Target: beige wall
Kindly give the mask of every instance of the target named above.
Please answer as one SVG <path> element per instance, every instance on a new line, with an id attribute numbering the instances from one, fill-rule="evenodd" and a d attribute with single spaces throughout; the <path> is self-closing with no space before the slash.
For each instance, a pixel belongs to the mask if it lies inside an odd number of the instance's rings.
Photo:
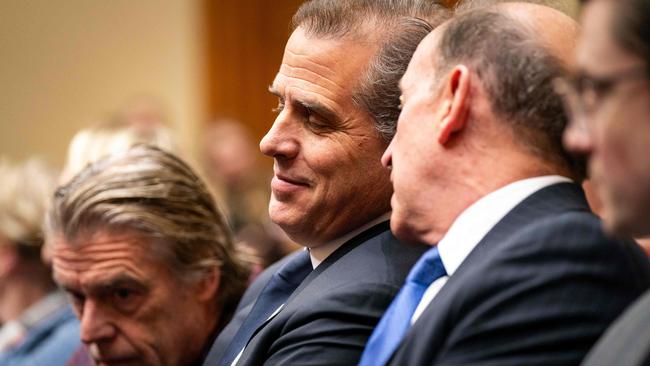
<path id="1" fill-rule="evenodd" d="M 178 126 L 182 142 L 192 141 L 197 125 L 206 118 L 203 92 L 201 63 L 203 59 L 200 36 L 201 3 L 197 0 L 1 0 L 0 4 L 0 154 L 19 160 L 33 154 L 44 156 L 52 163 L 61 164 L 67 145 L 76 130 L 103 117 L 123 104 L 134 95 L 146 93 L 159 97 L 166 105 L 173 124 Z"/>

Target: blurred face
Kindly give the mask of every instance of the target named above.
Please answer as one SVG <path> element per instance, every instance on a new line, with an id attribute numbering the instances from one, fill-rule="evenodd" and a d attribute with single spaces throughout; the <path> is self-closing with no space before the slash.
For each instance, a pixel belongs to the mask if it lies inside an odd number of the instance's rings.
<path id="1" fill-rule="evenodd" d="M 18 263 L 18 257 L 15 249 L 0 233 L 0 299 L 4 296 L 7 279 Z M 0 322 L 5 322 L 9 320 L 4 318 L 4 314 L 0 311 Z"/>
<path id="2" fill-rule="evenodd" d="M 617 14 L 616 1 L 596 0 L 589 3 L 584 14 L 584 29 L 579 43 L 576 61 L 577 74 L 582 76 L 584 88 L 582 95 L 586 108 L 574 108 L 573 121 L 565 133 L 565 143 L 570 150 L 589 155 L 589 171 L 603 205 L 602 213 L 607 229 L 612 232 L 640 235 L 650 234 L 650 168 L 647 157 L 650 145 L 650 86 L 642 60 L 620 48 L 612 37 L 612 17 Z"/>
<path id="3" fill-rule="evenodd" d="M 99 233 L 77 246 L 72 246 L 60 239 L 55 241 L 53 247 L 53 264 L 54 278 L 68 294 L 81 324 L 81 339 L 88 347 L 98 365 L 188 365 L 197 361 L 211 330 L 206 328 L 210 321 L 202 317 L 206 312 L 204 304 L 197 300 L 192 286 L 183 285 L 164 264 L 141 243 L 145 240 L 133 235 Z"/>
<path id="4" fill-rule="evenodd" d="M 274 158 L 274 176 L 271 183 L 272 193 L 269 208 L 270 217 L 295 241 L 313 247 L 344 234 L 388 211 L 391 191 L 388 173 L 381 167 L 380 158 L 386 144 L 379 138 L 369 114 L 353 104 L 352 92 L 375 50 L 373 46 L 366 45 L 359 41 L 332 39 L 308 38 L 299 27 L 288 40 L 281 67 L 270 89 L 279 98 L 278 115 L 273 125 L 259 145 L 263 153 Z"/>
<path id="5" fill-rule="evenodd" d="M 435 34 L 428 35 L 417 49 L 400 84 L 402 93 L 401 98 L 402 105 L 395 136 L 382 158 L 383 165 L 390 167 L 394 191 L 391 202 L 392 209 L 391 228 L 397 237 L 406 241 L 428 242 L 425 236 L 431 228 L 428 219 L 431 215 L 432 203 L 439 200 L 440 191 L 436 186 L 436 164 L 433 160 L 438 147 L 436 141 L 436 128 L 439 118 L 437 114 L 437 89 L 434 85 L 433 64 L 430 48 Z"/>

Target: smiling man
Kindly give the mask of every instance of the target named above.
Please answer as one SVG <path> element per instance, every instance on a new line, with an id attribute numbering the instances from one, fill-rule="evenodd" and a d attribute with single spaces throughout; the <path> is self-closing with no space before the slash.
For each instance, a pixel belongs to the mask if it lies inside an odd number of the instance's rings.
<path id="1" fill-rule="evenodd" d="M 240 304 L 235 318 L 218 338 L 209 356 L 207 365 L 249 365 L 272 364 L 349 365 L 357 362 L 372 329 L 398 289 L 411 266 L 426 248 L 420 245 L 400 244 L 389 231 L 390 198 L 392 191 L 388 172 L 381 167 L 380 157 L 393 134 L 399 110 L 398 82 L 420 40 L 446 16 L 446 10 L 432 1 L 371 1 L 355 0 L 337 1 L 317 0 L 304 3 L 293 18 L 294 30 L 288 41 L 279 71 L 269 90 L 278 97 L 277 118 L 260 144 L 261 151 L 274 159 L 274 176 L 271 182 L 270 216 L 293 240 L 307 248 L 266 271 L 248 290 Z"/>
<path id="2" fill-rule="evenodd" d="M 246 285 L 247 272 L 234 255 L 234 248 L 223 218 L 217 210 L 206 188 L 192 171 L 177 158 L 158 149 L 140 146 L 131 149 L 124 154 L 106 158 L 89 166 L 56 193 L 48 219 L 47 239 L 52 248 L 54 279 L 68 293 L 81 325 L 81 338 L 98 365 L 193 365 L 201 362 L 211 341 L 229 319 Z"/>

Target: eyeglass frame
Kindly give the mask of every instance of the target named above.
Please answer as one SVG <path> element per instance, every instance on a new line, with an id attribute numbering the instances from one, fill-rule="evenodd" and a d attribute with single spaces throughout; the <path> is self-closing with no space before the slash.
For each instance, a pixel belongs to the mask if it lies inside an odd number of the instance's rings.
<path id="1" fill-rule="evenodd" d="M 555 90 L 562 97 L 568 115 L 573 122 L 577 120 L 584 121 L 579 125 L 586 131 L 588 127 L 584 117 L 591 116 L 594 112 L 599 104 L 614 90 L 616 86 L 626 81 L 631 81 L 635 79 L 648 79 L 650 76 L 648 68 L 644 65 L 640 65 L 615 72 L 605 76 L 593 76 L 583 71 L 573 76 L 564 76 L 555 78 L 552 82 Z"/>

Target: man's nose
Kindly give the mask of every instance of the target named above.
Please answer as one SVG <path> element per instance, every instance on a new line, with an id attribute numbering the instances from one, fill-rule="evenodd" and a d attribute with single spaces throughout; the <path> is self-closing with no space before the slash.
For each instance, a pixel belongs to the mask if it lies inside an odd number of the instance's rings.
<path id="1" fill-rule="evenodd" d="M 393 142 L 391 141 L 381 158 L 381 162 L 384 167 L 388 169 L 392 169 L 392 148 Z"/>
<path id="2" fill-rule="evenodd" d="M 586 121 L 576 119 L 584 119 L 585 117 L 577 116 L 568 125 L 563 134 L 563 142 L 566 148 L 574 154 L 588 156 L 591 152 L 593 145 L 591 131 L 587 128 Z"/>
<path id="3" fill-rule="evenodd" d="M 270 129 L 260 142 L 260 151 L 265 155 L 279 159 L 292 159 L 297 156 L 300 148 L 300 130 L 296 124 L 297 122 L 292 120 L 292 117 L 285 108 L 278 116 Z"/>
<path id="4" fill-rule="evenodd" d="M 81 322 L 80 333 L 81 341 L 87 344 L 95 343 L 113 338 L 116 332 L 115 326 L 111 324 L 109 317 L 104 310 L 92 301 L 86 300 L 80 322 Z"/>

